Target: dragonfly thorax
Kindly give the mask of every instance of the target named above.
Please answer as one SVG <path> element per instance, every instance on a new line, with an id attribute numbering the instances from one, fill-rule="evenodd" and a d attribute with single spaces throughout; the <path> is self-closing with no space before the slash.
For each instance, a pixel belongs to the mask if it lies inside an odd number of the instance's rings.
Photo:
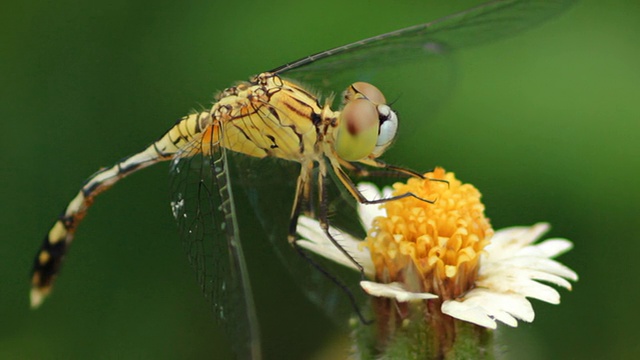
<path id="1" fill-rule="evenodd" d="M 233 151 L 260 158 L 273 157 L 300 162 L 317 159 L 317 143 L 322 128 L 326 127 L 325 123 L 330 123 L 333 112 L 320 105 L 317 97 L 299 86 L 270 73 L 264 73 L 254 77 L 251 81 L 242 83 L 225 90 L 218 96 L 218 100 L 211 109 L 213 142 Z"/>
<path id="2" fill-rule="evenodd" d="M 209 121 L 199 121 L 200 125 L 206 124 L 207 129 L 202 128 L 203 144 L 217 144 L 230 150 L 257 158 L 272 157 L 303 163 L 322 161 L 322 157 L 337 157 L 350 162 L 377 158 L 389 147 L 395 138 L 398 122 L 397 114 L 387 105 L 384 95 L 373 85 L 361 82 L 354 83 L 343 94 L 343 107 L 341 111 L 332 111 L 329 104 L 321 105 L 318 97 L 297 84 L 270 73 L 264 73 L 220 93 L 210 112 Z"/>

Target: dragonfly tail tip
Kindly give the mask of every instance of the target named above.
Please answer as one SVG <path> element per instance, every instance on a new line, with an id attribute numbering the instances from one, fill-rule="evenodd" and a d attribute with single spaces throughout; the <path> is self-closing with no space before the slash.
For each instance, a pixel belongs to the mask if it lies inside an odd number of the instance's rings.
<path id="1" fill-rule="evenodd" d="M 48 290 L 35 287 L 31 289 L 30 294 L 30 305 L 31 309 L 36 309 L 40 307 L 44 300 L 47 296 L 49 292 Z"/>

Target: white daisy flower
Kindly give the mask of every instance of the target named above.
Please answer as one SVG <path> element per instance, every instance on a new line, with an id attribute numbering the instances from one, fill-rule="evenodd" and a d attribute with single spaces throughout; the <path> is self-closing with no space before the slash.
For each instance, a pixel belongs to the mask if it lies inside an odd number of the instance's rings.
<path id="1" fill-rule="evenodd" d="M 381 205 L 360 205 L 358 211 L 367 233 L 366 239 L 357 239 L 335 228 L 329 230 L 341 240 L 341 244 L 363 267 L 366 275 L 370 280 L 361 282 L 362 288 L 375 298 L 396 301 L 395 305 L 387 307 L 396 309 L 396 315 L 381 314 L 397 322 L 402 320 L 401 307 L 403 303 L 424 301 L 428 321 L 441 323 L 431 325 L 453 329 L 453 318 L 495 330 L 498 321 L 515 328 L 519 320 L 529 322 L 534 320 L 534 312 L 528 297 L 554 304 L 559 304 L 560 294 L 548 284 L 571 289 L 570 280 L 575 281 L 579 278 L 574 271 L 552 259 L 573 248 L 569 240 L 557 238 L 535 243 L 549 228 L 549 224 L 541 223 L 526 227 L 515 227 L 494 231 L 484 213 L 478 190 L 470 184 L 462 184 L 454 175 L 439 168 L 425 175 L 428 180 L 413 178 L 405 184 L 398 183 L 381 193 L 372 184 L 359 184 L 360 191 L 370 199 L 387 197 L 410 192 L 423 199 L 437 200 L 432 204 L 413 197 L 386 202 Z M 322 231 L 317 221 L 304 217 L 299 219 L 298 232 L 303 238 L 297 243 L 304 248 L 355 270 L 355 266 L 332 244 Z M 377 321 L 385 321 L 380 314 L 376 313 Z"/>

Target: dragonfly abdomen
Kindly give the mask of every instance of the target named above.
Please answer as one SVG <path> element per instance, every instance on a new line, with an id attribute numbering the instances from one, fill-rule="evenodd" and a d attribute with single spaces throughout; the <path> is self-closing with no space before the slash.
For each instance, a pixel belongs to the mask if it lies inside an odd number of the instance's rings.
<path id="1" fill-rule="evenodd" d="M 97 195 L 107 190 L 121 179 L 137 171 L 161 161 L 168 160 L 201 135 L 202 129 L 209 127 L 212 120 L 208 111 L 183 117 L 168 131 L 155 142 L 142 151 L 138 153 L 123 159 L 111 167 L 102 169 L 90 176 L 75 197 L 67 206 L 46 236 L 34 260 L 32 279 L 31 302 L 32 307 L 38 307 L 49 292 L 58 273 L 64 257 L 73 240 L 76 229 Z"/>
<path id="2" fill-rule="evenodd" d="M 207 156 L 212 154 L 213 147 L 220 146 L 229 150 L 260 158 L 270 156 L 308 164 L 323 157 L 322 148 L 317 144 L 321 139 L 335 114 L 327 107 L 321 107 L 316 97 L 298 86 L 271 74 L 266 73 L 257 76 L 253 80 L 224 91 L 210 111 L 191 114 L 182 118 L 156 141 L 140 152 L 121 160 L 111 167 L 102 169 L 89 177 L 75 197 L 67 206 L 46 236 L 35 258 L 32 279 L 31 302 L 33 308 L 39 306 L 51 289 L 77 228 L 97 195 L 108 189 L 121 179 L 137 171 L 161 161 L 192 156 L 201 153 Z"/>

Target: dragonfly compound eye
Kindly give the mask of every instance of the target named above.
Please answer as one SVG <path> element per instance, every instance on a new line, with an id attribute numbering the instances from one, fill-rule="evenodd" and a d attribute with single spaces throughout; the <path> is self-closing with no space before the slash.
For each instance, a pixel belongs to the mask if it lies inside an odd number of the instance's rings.
<path id="1" fill-rule="evenodd" d="M 359 98 L 350 101 L 346 104 L 340 115 L 340 123 L 336 134 L 335 149 L 338 155 L 345 160 L 350 161 L 358 161 L 370 155 L 375 149 L 377 142 L 380 123 L 378 109 L 372 102 L 364 98 Z"/>
<path id="2" fill-rule="evenodd" d="M 371 84 L 364 82 L 356 82 L 351 85 L 344 93 L 344 102 L 345 104 L 353 100 L 360 98 L 365 98 L 369 100 L 373 103 L 378 105 L 381 104 L 386 104 L 386 100 L 383 94 L 378 88 Z"/>
<path id="3" fill-rule="evenodd" d="M 379 132 L 375 147 L 371 154 L 375 158 L 376 158 L 383 154 L 392 143 L 396 136 L 398 125 L 398 121 L 397 114 L 387 105 L 377 105 L 377 111 L 379 115 Z"/>

